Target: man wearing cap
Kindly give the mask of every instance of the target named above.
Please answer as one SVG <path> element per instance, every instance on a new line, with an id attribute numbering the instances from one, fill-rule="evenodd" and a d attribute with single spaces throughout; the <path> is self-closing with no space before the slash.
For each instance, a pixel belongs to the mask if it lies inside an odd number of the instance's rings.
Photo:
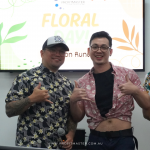
<path id="1" fill-rule="evenodd" d="M 53 149 L 58 148 L 61 141 L 61 139 L 58 135 L 57 131 L 62 127 L 65 131 L 67 140 L 63 143 L 62 148 L 70 150 L 72 147 L 72 143 L 76 128 L 76 123 L 73 122 L 70 115 L 69 110 L 70 95 L 71 95 L 74 87 L 70 80 L 65 77 L 58 72 L 59 67 L 64 63 L 65 57 L 65 52 L 70 50 L 63 40 L 60 36 L 54 36 L 47 39 L 43 45 L 41 52 L 42 64 L 38 67 L 29 70 L 18 75 L 14 81 L 10 90 L 7 95 L 6 100 L 6 113 L 8 117 L 11 117 L 19 115 L 18 120 L 16 135 L 16 146 L 34 147 L 43 148 Z"/>

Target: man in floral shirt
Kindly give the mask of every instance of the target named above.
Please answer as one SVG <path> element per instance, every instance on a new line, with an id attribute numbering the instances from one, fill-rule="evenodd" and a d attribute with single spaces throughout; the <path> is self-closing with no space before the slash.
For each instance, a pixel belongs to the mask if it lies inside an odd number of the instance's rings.
<path id="1" fill-rule="evenodd" d="M 58 72 L 59 67 L 64 63 L 65 58 L 65 54 L 69 49 L 61 37 L 57 36 L 54 36 L 47 39 L 43 45 L 41 52 L 42 62 L 40 66 L 19 74 L 14 81 L 5 101 L 6 101 L 6 113 L 8 117 L 11 117 L 19 115 L 18 120 L 16 136 L 16 145 L 18 146 L 33 147 L 46 148 L 50 149 L 54 148 L 58 148 L 62 138 L 59 137 L 57 132 L 59 128 L 65 129 L 67 141 L 63 143 L 62 148 L 70 150 L 72 147 L 73 138 L 75 133 L 76 127 L 76 123 L 73 122 L 69 114 L 70 109 L 69 104 L 71 95 L 74 87 L 70 80 L 65 77 Z"/>
<path id="2" fill-rule="evenodd" d="M 143 110 L 145 114 L 150 108 L 150 98 L 142 86 L 139 78 L 133 70 L 122 67 L 116 66 L 109 62 L 109 58 L 112 54 L 112 39 L 107 32 L 101 31 L 93 34 L 90 40 L 89 44 L 88 53 L 91 58 L 93 62 L 94 67 L 86 74 L 76 82 L 75 80 L 75 87 L 72 95 L 70 98 L 70 102 L 71 112 L 74 120 L 78 122 L 86 115 L 88 118 L 87 122 L 90 129 L 90 134 L 87 146 L 87 150 L 135 150 L 135 145 L 133 139 L 134 138 L 137 147 L 137 141 L 133 134 L 131 126 L 131 120 L 132 112 L 134 108 L 134 99 Z"/>

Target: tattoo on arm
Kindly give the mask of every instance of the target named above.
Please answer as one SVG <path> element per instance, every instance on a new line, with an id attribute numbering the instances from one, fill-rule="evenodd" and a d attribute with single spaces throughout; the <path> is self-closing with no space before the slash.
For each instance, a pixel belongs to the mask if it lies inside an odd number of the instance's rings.
<path id="1" fill-rule="evenodd" d="M 30 99 L 28 97 L 20 100 L 19 100 L 11 102 L 7 102 L 6 105 L 6 113 L 8 117 L 16 116 L 22 114 L 28 107 L 32 105 L 32 103 L 30 103 Z"/>
<path id="2" fill-rule="evenodd" d="M 77 127 L 77 123 L 73 121 L 72 117 L 70 116 L 68 119 L 67 124 L 68 132 L 71 130 L 75 132 Z"/>

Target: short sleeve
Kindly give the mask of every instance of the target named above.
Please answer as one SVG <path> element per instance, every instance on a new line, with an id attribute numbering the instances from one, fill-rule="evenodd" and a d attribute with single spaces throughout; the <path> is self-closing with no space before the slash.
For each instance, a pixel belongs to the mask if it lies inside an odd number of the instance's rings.
<path id="1" fill-rule="evenodd" d="M 141 91 L 145 91 L 145 90 L 141 84 L 141 82 L 138 76 L 133 69 L 131 80 L 132 83 L 138 87 Z"/>
<path id="2" fill-rule="evenodd" d="M 150 72 L 148 73 L 147 73 L 145 77 L 143 86 L 147 93 L 150 95 Z"/>
<path id="3" fill-rule="evenodd" d="M 27 98 L 25 97 L 29 96 L 29 87 L 28 85 L 29 77 L 27 77 L 26 73 L 21 73 L 23 74 L 19 74 L 14 80 L 12 84 L 12 86 L 9 91 L 5 100 L 5 102 L 9 102 L 18 100 L 23 98 Z"/>

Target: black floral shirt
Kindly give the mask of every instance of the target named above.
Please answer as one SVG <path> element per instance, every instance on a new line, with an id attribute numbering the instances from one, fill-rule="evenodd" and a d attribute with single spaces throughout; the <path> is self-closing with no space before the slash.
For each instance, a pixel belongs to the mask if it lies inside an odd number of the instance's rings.
<path id="1" fill-rule="evenodd" d="M 52 104 L 51 104 L 47 102 L 36 103 L 31 106 L 22 114 L 18 117 L 17 129 L 16 136 L 16 145 L 18 146 L 35 147 L 50 148 L 49 149 L 53 148 L 57 148 L 59 141 L 60 143 L 60 139 L 58 136 L 57 131 L 59 127 L 63 128 L 67 133 L 67 129 L 66 124 L 69 113 L 69 105 L 70 97 L 74 88 L 72 83 L 67 78 L 63 76 L 58 72 L 54 73 L 50 71 L 41 64 L 41 66 L 32 69 L 26 72 L 20 73 L 14 81 L 12 86 L 7 96 L 5 101 L 8 102 L 19 100 L 23 98 L 25 98 L 31 95 L 35 87 L 41 82 L 41 89 L 45 89 L 49 91 L 50 98 L 49 99 L 54 103 Z"/>
<path id="2" fill-rule="evenodd" d="M 145 78 L 143 86 L 147 93 L 150 95 L 150 72 L 148 72 L 145 77 Z"/>

